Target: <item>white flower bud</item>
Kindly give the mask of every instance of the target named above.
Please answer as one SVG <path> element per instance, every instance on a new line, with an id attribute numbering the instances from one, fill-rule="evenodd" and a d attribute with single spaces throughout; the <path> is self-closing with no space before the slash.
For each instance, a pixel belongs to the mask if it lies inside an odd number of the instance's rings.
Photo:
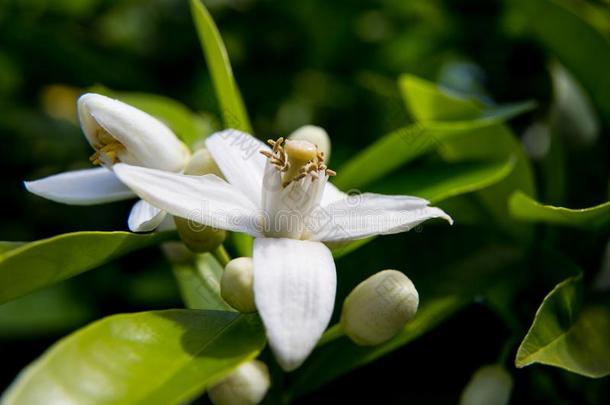
<path id="1" fill-rule="evenodd" d="M 289 135 L 288 139 L 293 140 L 302 140 L 307 141 L 317 146 L 318 150 L 324 154 L 325 162 L 328 163 L 331 151 L 331 141 L 326 131 L 320 127 L 311 125 L 307 125 L 299 128 Z"/>
<path id="2" fill-rule="evenodd" d="M 88 93 L 81 96 L 77 101 L 79 119 L 82 128 L 87 139 L 96 152 L 91 158 L 93 163 L 106 165 L 108 167 L 119 161 L 124 163 L 167 171 L 178 172 L 182 170 L 187 162 L 189 155 L 188 149 L 165 124 L 146 113 L 136 108 L 122 102 L 99 94 Z"/>
<path id="3" fill-rule="evenodd" d="M 191 175 L 197 175 L 214 174 L 219 177 L 224 178 L 219 168 L 213 158 L 210 152 L 206 149 L 199 149 L 192 155 L 189 161 L 184 170 L 184 174 Z"/>
<path id="4" fill-rule="evenodd" d="M 209 389 L 208 394 L 211 401 L 214 405 L 254 405 L 260 403 L 264 398 L 270 386 L 270 375 L 267 367 L 262 361 L 254 360 L 243 364 L 227 377 Z"/>
<path id="5" fill-rule="evenodd" d="M 375 345 L 380 344 L 390 339 L 400 332 L 408 321 L 413 318 L 418 308 L 419 298 L 417 291 L 409 278 L 398 270 L 384 270 L 370 277 L 359 284 L 345 299 L 340 322 L 343 330 L 355 343 L 362 345 Z"/>
<path id="6" fill-rule="evenodd" d="M 474 373 L 461 395 L 459 405 L 505 405 L 509 403 L 513 382 L 512 376 L 508 372 L 501 364 L 494 364 L 481 367 Z"/>
<path id="7" fill-rule="evenodd" d="M 226 231 L 210 227 L 185 218 L 174 217 L 174 221 L 180 237 L 186 246 L 191 250 L 195 252 L 202 253 L 211 251 L 215 249 L 223 243 L 226 237 Z M 184 170 L 184 174 L 191 175 L 197 175 L 214 174 L 222 178 L 220 170 L 207 149 L 201 149 L 194 153 L 186 166 Z"/>
<path id="8" fill-rule="evenodd" d="M 254 299 L 253 284 L 253 262 L 251 258 L 247 257 L 240 257 L 230 261 L 226 266 L 221 279 L 221 296 L 226 302 L 234 308 L 243 313 L 255 312 L 256 308 Z"/>

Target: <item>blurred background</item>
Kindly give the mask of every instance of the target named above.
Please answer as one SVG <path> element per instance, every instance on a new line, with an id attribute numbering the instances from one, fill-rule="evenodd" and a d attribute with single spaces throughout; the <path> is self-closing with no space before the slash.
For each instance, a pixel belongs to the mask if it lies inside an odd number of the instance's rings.
<path id="1" fill-rule="evenodd" d="M 263 0 L 204 0 L 221 32 L 256 133 L 262 138 L 283 136 L 305 123 L 323 126 L 332 137 L 333 149 L 330 167 L 335 168 L 382 135 L 410 122 L 395 80 L 403 73 L 414 74 L 492 104 L 534 99 L 538 107 L 510 122 L 539 174 L 542 201 L 577 208 L 595 205 L 608 199 L 609 145 L 607 111 L 590 97 L 591 86 L 578 80 L 587 69 L 609 70 L 608 55 L 594 54 L 586 38 L 563 36 L 561 22 L 548 22 L 558 41 L 546 41 L 530 28 L 543 20 L 533 20 L 527 1 L 449 0 L 322 1 L 286 2 Z M 21 182 L 72 169 L 89 167 L 90 150 L 75 120 L 75 97 L 97 85 L 114 91 L 152 93 L 175 98 L 201 117 L 203 132 L 220 128 L 217 103 L 186 0 L 1 0 L 0 5 L 0 161 L 1 193 L 0 240 L 33 240 L 76 230 L 124 230 L 131 202 L 89 207 L 63 206 L 26 193 Z M 155 248 L 141 251 L 51 288 L 0 307 L 0 389 L 9 384 L 17 372 L 63 335 L 99 317 L 112 313 L 182 306 L 177 289 L 164 257 Z M 301 403 L 376 399 L 382 403 L 455 403 L 471 374 L 481 365 L 496 361 L 510 333 L 490 308 L 479 301 L 421 339 L 302 398 Z M 460 256 L 470 236 L 498 238 L 493 229 L 482 226 L 429 229 L 379 240 L 338 262 L 339 276 L 353 281 L 348 286 L 383 268 L 401 268 L 417 283 L 434 282 L 434 269 Z M 609 403 L 607 379 L 591 380 L 556 369 L 537 366 L 512 372 L 516 382 L 512 403 Z M 607 236 L 583 239 L 576 233 L 565 238 L 566 251 L 580 255 L 586 267 L 599 268 Z M 565 1 L 584 15 L 606 38 L 610 38 L 610 1 Z M 567 179 L 560 193 L 552 183 L 547 158 L 551 135 L 558 132 L 567 156 L 563 169 Z M 519 309 L 531 303 L 534 309 L 553 283 L 541 281 L 514 309 L 527 325 L 534 313 Z M 562 65 L 562 49 L 582 48 L 581 59 Z M 597 86 L 608 96 L 610 80 Z M 590 65 L 573 73 L 574 65 Z"/>

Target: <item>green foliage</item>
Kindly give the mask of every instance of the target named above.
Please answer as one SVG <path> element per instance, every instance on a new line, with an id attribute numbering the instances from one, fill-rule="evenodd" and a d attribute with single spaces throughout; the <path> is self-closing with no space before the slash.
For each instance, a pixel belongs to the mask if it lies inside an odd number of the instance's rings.
<path id="1" fill-rule="evenodd" d="M 603 203 L 594 207 L 581 209 L 572 209 L 561 207 L 557 207 L 550 205 L 544 205 L 538 202 L 521 192 L 517 191 L 510 197 L 509 204 L 509 208 L 512 216 L 517 219 L 530 222 L 536 222 L 574 227 L 594 230 L 606 228 L 610 223 L 610 202 Z"/>
<path id="2" fill-rule="evenodd" d="M 537 312 L 531 327 L 520 346 L 515 361 L 517 367 L 523 367 L 536 363 L 545 364 L 563 368 L 570 371 L 590 377 L 598 378 L 610 374 L 610 348 L 607 344 L 610 340 L 610 302 L 607 295 L 601 299 L 589 303 L 585 303 L 582 275 L 578 275 L 570 278 L 558 284 L 545 298 Z"/>
<path id="3" fill-rule="evenodd" d="M 210 253 L 193 256 L 185 262 L 172 264 L 173 270 L 179 285 L 183 299 L 187 308 L 196 309 L 219 310 L 232 311 L 233 309 L 220 297 L 220 280 L 224 269 Z"/>
<path id="4" fill-rule="evenodd" d="M 190 0 L 192 14 L 201 44 L 219 102 L 225 127 L 238 129 L 248 133 L 252 133 L 250 122 L 238 87 L 234 77 L 227 52 L 217 27 L 201 0 Z"/>
<path id="5" fill-rule="evenodd" d="M 33 242 L 26 243 L 0 254 L 0 303 L 6 302 L 34 291 L 54 284 L 106 263 L 113 259 L 132 251 L 157 244 L 176 236 L 172 232 L 142 235 L 126 232 L 75 232 Z"/>
<path id="6" fill-rule="evenodd" d="M 200 395 L 206 387 L 222 378 L 241 363 L 255 357 L 264 345 L 264 335 L 261 323 L 256 315 L 244 316 L 232 312 L 191 310 L 166 310 L 112 316 L 98 321 L 59 341 L 22 373 L 4 395 L 3 404 L 45 404 L 70 400 L 84 403 L 179 404 Z"/>
<path id="7" fill-rule="evenodd" d="M 530 35 L 546 47 L 574 74 L 590 93 L 607 120 L 610 119 L 610 94 L 607 90 L 610 86 L 610 78 L 607 73 L 607 68 L 610 64 L 610 28 L 609 19 L 610 13 L 606 8 L 585 2 L 577 2 L 566 0 L 542 0 L 538 1 L 520 0 L 509 0 L 508 4 L 515 9 L 512 22 L 522 27 L 525 34 Z M 578 44 L 573 43 L 577 37 Z M 591 62 L 593 56 L 596 62 Z"/>

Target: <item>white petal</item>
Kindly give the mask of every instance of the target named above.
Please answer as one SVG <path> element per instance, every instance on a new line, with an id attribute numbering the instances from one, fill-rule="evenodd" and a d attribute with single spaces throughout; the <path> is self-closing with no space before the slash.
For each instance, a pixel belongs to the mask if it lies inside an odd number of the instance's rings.
<path id="1" fill-rule="evenodd" d="M 287 371 L 297 368 L 311 352 L 327 326 L 333 311 L 336 288 L 336 273 L 333 258 L 327 247 L 321 243 L 281 238 L 257 238 L 254 243 L 253 255 L 254 267 L 254 288 L 256 305 L 265 326 L 269 343 L 280 365 Z"/>
<path id="2" fill-rule="evenodd" d="M 29 182 L 24 182 L 26 189 L 30 192 L 53 201 L 74 205 L 92 205 L 127 199 L 135 197 L 135 194 L 118 179 L 113 172 L 103 167 L 101 168 L 89 169 L 66 172 Z"/>
<path id="3" fill-rule="evenodd" d="M 262 150 L 270 150 L 269 146 L 252 136 L 234 129 L 231 129 L 219 132 L 207 138 L 205 142 L 207 147 L 227 181 L 245 193 L 257 207 L 260 207 L 262 182 L 266 158 L 258 152 Z"/>
<path id="4" fill-rule="evenodd" d="M 155 230 L 163 221 L 166 215 L 166 212 L 155 207 L 143 200 L 139 200 L 133 207 L 128 218 L 128 223 L 129 229 L 133 232 L 149 232 Z"/>
<path id="5" fill-rule="evenodd" d="M 189 219 L 195 222 L 216 228 L 239 232 L 244 232 L 254 236 L 260 236 L 261 224 L 261 216 L 256 206 L 236 188 L 214 175 L 196 176 L 189 176 L 124 164 L 115 164 L 114 170 L 118 177 L 145 201 L 176 216 Z"/>
<path id="6" fill-rule="evenodd" d="M 117 154 L 122 162 L 175 172 L 181 171 L 186 163 L 189 155 L 188 149 L 165 124 L 148 114 L 136 108 L 117 100 L 98 94 L 89 93 L 80 97 L 78 101 L 78 110 L 81 126 L 87 138 L 93 147 L 99 146 L 97 139 L 97 128 L 102 127 L 118 141 L 125 146 L 125 152 Z"/>
<path id="7" fill-rule="evenodd" d="M 452 219 L 441 209 L 428 206 L 428 201 L 420 198 L 407 196 L 390 196 L 378 194 L 366 193 L 348 197 L 325 206 L 314 212 L 308 222 L 309 234 L 307 239 L 325 241 L 341 241 L 365 238 L 369 236 L 404 232 L 431 218 L 442 218 L 453 224 Z"/>
<path id="8" fill-rule="evenodd" d="M 327 182 L 325 188 L 320 205 L 323 207 L 339 200 L 341 200 L 347 197 L 347 194 L 341 191 L 335 186 L 329 182 Z"/>

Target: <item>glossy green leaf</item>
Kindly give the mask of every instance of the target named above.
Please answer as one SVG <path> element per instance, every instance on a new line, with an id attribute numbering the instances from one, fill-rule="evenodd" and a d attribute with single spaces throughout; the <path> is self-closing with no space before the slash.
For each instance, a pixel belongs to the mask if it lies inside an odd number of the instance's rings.
<path id="1" fill-rule="evenodd" d="M 295 372 L 293 392 L 296 395 L 312 390 L 353 369 L 368 363 L 405 345 L 432 329 L 469 303 L 474 296 L 481 293 L 496 283 L 501 282 L 506 266 L 513 265 L 519 258 L 521 253 L 509 247 L 496 245 L 487 247 L 458 262 L 452 263 L 443 268 L 425 275 L 426 279 L 419 279 L 416 284 L 420 297 L 420 307 L 416 315 L 396 337 L 385 343 L 377 346 L 358 346 L 345 337 L 338 338 L 318 347 L 300 369 Z"/>
<path id="2" fill-rule="evenodd" d="M 154 245 L 175 237 L 174 232 L 157 233 L 144 235 L 126 232 L 76 232 L 61 235 L 25 244 L 0 254 L 0 303 L 6 302 L 36 290 L 53 284 L 94 268 L 131 251 Z"/>
<path id="3" fill-rule="evenodd" d="M 512 157 L 515 159 L 515 166 L 511 173 L 502 181 L 495 184 L 476 193 L 475 197 L 491 215 L 497 224 L 503 228 L 506 232 L 523 241 L 530 240 L 532 235 L 529 227 L 517 224 L 509 218 L 507 200 L 514 190 L 521 189 L 529 195 L 535 195 L 535 188 L 532 169 L 517 138 L 503 122 L 507 118 L 511 117 L 513 112 L 522 111 L 530 103 L 526 103 L 520 108 L 512 107 L 508 109 L 495 108 L 495 114 L 486 112 L 479 107 L 479 115 L 488 117 L 478 119 L 484 121 L 489 120 L 490 124 L 486 126 L 481 125 L 475 126 L 470 125 L 467 136 L 454 137 L 442 143 L 439 152 L 446 161 L 454 162 L 478 160 L 489 161 L 504 161 Z M 417 81 L 409 80 L 404 81 L 402 88 L 408 107 L 417 105 L 419 99 L 429 97 L 428 93 L 443 94 L 442 98 L 438 95 L 436 103 L 431 103 L 426 107 L 431 111 L 423 111 L 421 107 L 409 110 L 416 120 L 423 121 L 431 119 L 446 120 L 447 116 L 445 110 L 450 109 L 454 112 L 461 104 L 464 115 L 471 114 L 474 107 L 472 101 L 468 99 L 461 99 L 454 95 L 446 94 L 435 84 L 418 79 Z M 443 121 L 439 126 L 459 125 L 451 121 Z"/>
<path id="4" fill-rule="evenodd" d="M 198 255 L 194 255 L 193 259 L 185 263 L 173 264 L 172 266 L 180 288 L 182 297 L 187 308 L 194 309 L 223 310 L 234 311 L 222 298 L 220 294 L 220 281 L 223 272 L 223 268 L 213 255 L 209 253 Z"/>
<path id="5" fill-rule="evenodd" d="M 227 52 L 217 27 L 208 11 L 200 0 L 190 0 L 191 9 L 197 31 L 209 69 L 222 114 L 225 128 L 238 129 L 252 134 L 250 122 L 238 87 L 234 77 Z"/>
<path id="6" fill-rule="evenodd" d="M 606 228 L 610 223 L 610 201 L 593 207 L 581 209 L 572 209 L 541 204 L 518 190 L 511 197 L 509 203 L 509 208 L 512 216 L 520 220 L 531 222 L 538 222 L 568 226 L 589 229 L 599 229 Z"/>
<path id="7" fill-rule="evenodd" d="M 4 253 L 14 249 L 21 246 L 27 242 L 18 242 L 0 241 L 0 255 Z"/>
<path id="8" fill-rule="evenodd" d="M 521 26 L 527 33 L 544 46 L 568 68 L 588 91 L 607 119 L 610 119 L 610 78 L 607 68 L 610 64 L 610 25 L 607 11 L 588 2 L 578 2 L 563 0 L 512 0 L 507 3 L 514 8 L 516 19 L 509 22 L 512 26 Z"/>
<path id="9" fill-rule="evenodd" d="M 116 315 L 100 320 L 60 340 L 21 373 L 2 398 L 2 404 L 39 404 L 62 403 L 111 404 L 183 404 L 200 395 L 207 387 L 226 375 L 241 363 L 255 357 L 265 345 L 263 326 L 256 315 L 245 316 L 234 312 L 190 310 L 168 310 Z"/>
<path id="10" fill-rule="evenodd" d="M 91 307 L 75 297 L 73 289 L 64 283 L 60 283 L 51 287 L 43 289 L 0 306 L 0 338 L 11 339 L 52 336 L 70 331 L 92 319 L 94 314 Z"/>
<path id="11" fill-rule="evenodd" d="M 373 191 L 388 194 L 397 194 L 412 195 L 424 198 L 435 204 L 448 198 L 482 189 L 500 181 L 510 174 L 515 164 L 515 159 L 509 159 L 503 162 L 466 162 L 438 165 L 415 170 L 402 174 L 390 177 L 371 189 Z"/>
<path id="12" fill-rule="evenodd" d="M 589 377 L 602 377 L 610 374 L 610 309 L 610 300 L 607 295 L 603 301 L 587 303 L 583 303 L 583 285 L 582 276 L 578 275 L 567 279 L 556 286 L 545 298 L 537 312 L 531 327 L 518 349 L 516 360 L 516 367 L 524 367 L 535 363 L 539 363 L 559 367 Z"/>
<path id="13" fill-rule="evenodd" d="M 457 93 L 445 88 L 440 88 L 427 81 L 411 75 L 405 74 L 399 78 L 399 86 L 408 110 L 421 122 L 436 121 L 469 120 L 479 118 L 483 109 L 483 105 L 475 98 L 464 99 Z"/>
<path id="14" fill-rule="evenodd" d="M 481 131 L 489 131 L 497 125 L 494 119 L 485 118 L 468 121 L 418 123 L 404 127 L 384 136 L 376 142 L 357 155 L 337 170 L 337 176 L 333 179 L 333 183 L 343 190 L 364 187 L 381 178 L 414 159 L 441 147 L 452 140 L 464 137 L 468 137 Z"/>

